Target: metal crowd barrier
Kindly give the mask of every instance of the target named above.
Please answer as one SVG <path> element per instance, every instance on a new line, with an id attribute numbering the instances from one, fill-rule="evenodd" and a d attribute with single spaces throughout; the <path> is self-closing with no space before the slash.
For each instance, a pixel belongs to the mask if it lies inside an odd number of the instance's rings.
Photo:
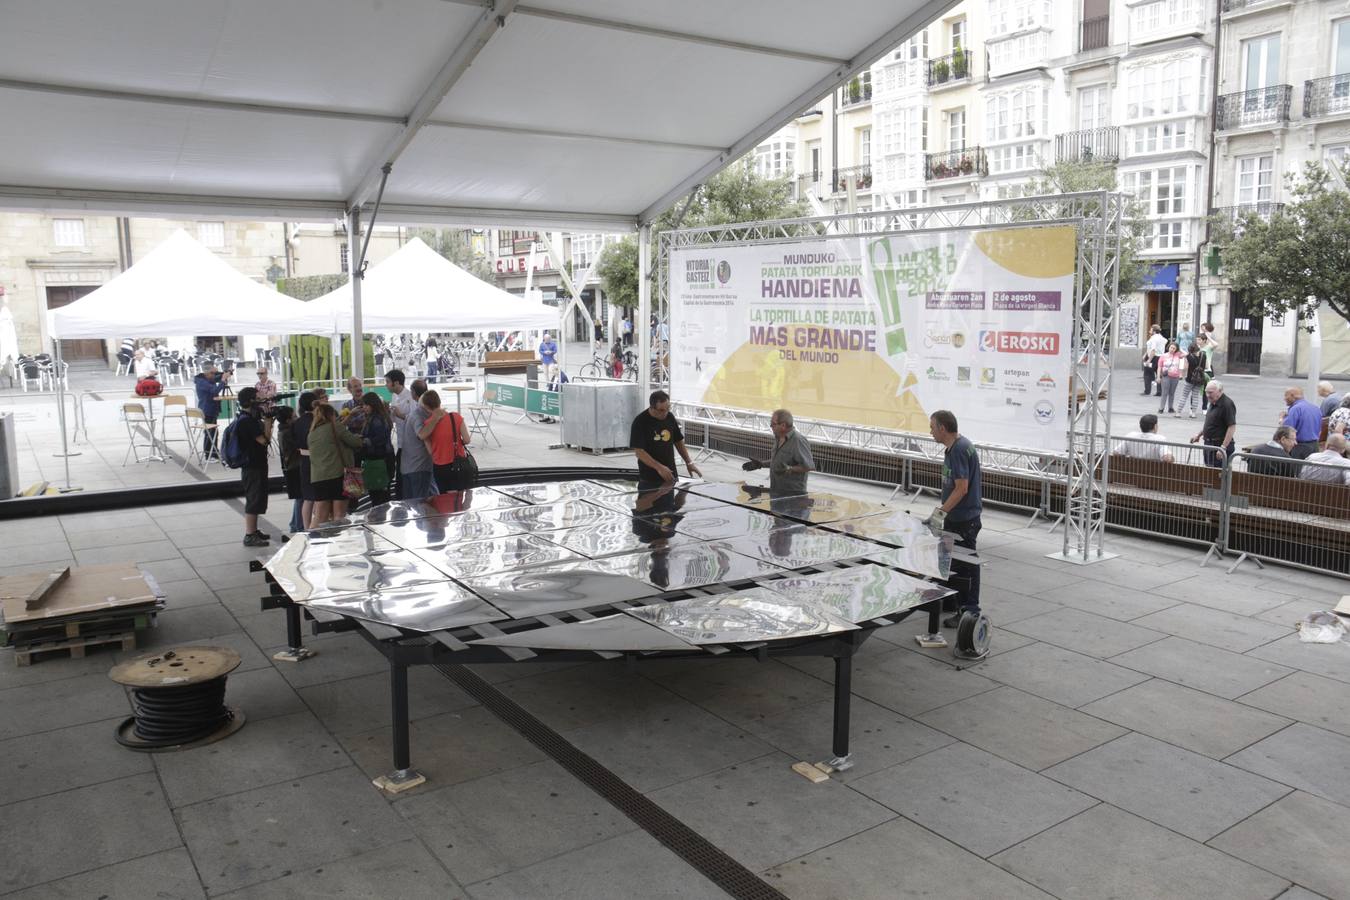
<path id="1" fill-rule="evenodd" d="M 1287 465 L 1288 475 L 1266 474 L 1254 475 L 1245 470 L 1251 458 L 1272 459 L 1240 451 L 1233 456 L 1244 461 L 1241 469 L 1231 464 L 1225 470 L 1224 486 L 1225 502 L 1218 537 L 1219 553 L 1238 555 L 1228 570 L 1229 574 L 1249 559 L 1262 567 L 1263 560 L 1350 577 L 1350 480 L 1350 460 L 1346 466 L 1306 460 Z"/>

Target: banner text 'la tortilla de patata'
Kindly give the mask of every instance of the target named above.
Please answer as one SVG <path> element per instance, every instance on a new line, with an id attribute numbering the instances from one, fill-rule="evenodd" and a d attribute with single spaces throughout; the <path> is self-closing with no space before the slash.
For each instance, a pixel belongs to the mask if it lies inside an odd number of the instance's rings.
<path id="1" fill-rule="evenodd" d="M 677 249 L 669 254 L 672 313 L 672 385 L 675 398 L 735 408 L 769 411 L 783 406 L 801 417 L 927 434 L 929 413 L 945 407 L 957 415 L 962 433 L 980 442 L 1050 450 L 1065 449 L 1071 364 L 1076 233 L 1072 226 L 1016 226 L 990 230 L 828 238 L 785 244 Z"/>

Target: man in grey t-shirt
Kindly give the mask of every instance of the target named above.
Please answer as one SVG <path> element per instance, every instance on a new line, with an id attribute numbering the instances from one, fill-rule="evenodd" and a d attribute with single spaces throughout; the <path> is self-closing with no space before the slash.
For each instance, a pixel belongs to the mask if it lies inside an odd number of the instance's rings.
<path id="1" fill-rule="evenodd" d="M 775 444 L 770 460 L 752 459 L 742 466 L 747 471 L 765 467 L 770 468 L 770 495 L 781 497 L 794 496 L 806 493 L 808 473 L 814 470 L 814 461 L 809 444 L 795 429 L 792 413 L 785 409 L 778 409 L 771 414 L 770 426 L 775 438 Z"/>
<path id="2" fill-rule="evenodd" d="M 420 398 L 427 389 L 426 381 L 417 378 L 412 384 L 410 391 L 412 402 L 405 417 L 399 421 L 399 434 L 401 447 L 399 467 L 400 479 L 403 486 L 400 499 L 409 500 L 422 499 L 434 495 L 432 459 L 424 441 L 418 437 L 418 432 L 425 423 L 430 412 L 420 403 Z"/>

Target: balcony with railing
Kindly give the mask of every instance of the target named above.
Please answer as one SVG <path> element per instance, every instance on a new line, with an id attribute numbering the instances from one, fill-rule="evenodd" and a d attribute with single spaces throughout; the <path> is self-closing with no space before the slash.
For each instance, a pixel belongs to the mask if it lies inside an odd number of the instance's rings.
<path id="1" fill-rule="evenodd" d="M 1285 207 L 1284 203 L 1269 201 L 1259 201 L 1214 209 L 1212 220 L 1218 220 L 1219 226 L 1216 239 L 1222 241 L 1225 233 L 1238 238 L 1243 232 L 1245 224 L 1254 219 L 1266 221 L 1281 213 Z"/>
<path id="2" fill-rule="evenodd" d="M 801 200 L 809 196 L 819 197 L 821 193 L 822 172 L 815 171 L 796 175 L 795 181 L 795 195 L 794 199 Z"/>
<path id="3" fill-rule="evenodd" d="M 1080 27 L 1080 52 L 1085 52 L 1109 46 L 1110 15 L 1082 20 Z"/>
<path id="4" fill-rule="evenodd" d="M 1289 122 L 1292 93 L 1292 85 L 1275 85 L 1269 87 L 1220 96 L 1217 101 L 1216 114 L 1217 127 L 1219 131 L 1266 125 L 1277 125 Z"/>
<path id="5" fill-rule="evenodd" d="M 988 163 L 984 149 L 979 146 L 925 154 L 924 181 L 932 181 L 988 175 Z"/>
<path id="6" fill-rule="evenodd" d="M 1091 161 L 1115 163 L 1120 159 L 1120 126 L 1106 126 L 1097 128 L 1080 130 L 1057 135 L 1055 141 L 1055 157 L 1057 162 L 1072 161 L 1087 162 Z"/>
<path id="7" fill-rule="evenodd" d="M 1350 74 L 1340 74 L 1327 77 L 1305 81 L 1304 92 L 1303 115 L 1308 118 L 1350 114 Z"/>
<path id="8" fill-rule="evenodd" d="M 970 83 L 972 75 L 973 52 L 968 50 L 959 49 L 945 56 L 929 59 L 926 63 L 926 83 L 931 89 Z"/>
<path id="9" fill-rule="evenodd" d="M 833 191 L 837 193 L 847 193 L 849 181 L 854 184 L 855 191 L 871 190 L 873 178 L 871 164 L 866 164 L 858 166 L 834 169 Z"/>
<path id="10" fill-rule="evenodd" d="M 1251 10 L 1287 5 L 1294 0 L 1221 0 L 1221 12 L 1225 14 L 1245 12 Z"/>
<path id="11" fill-rule="evenodd" d="M 872 98 L 872 85 L 870 80 L 862 80 L 855 77 L 842 89 L 841 107 L 847 107 L 870 102 Z"/>

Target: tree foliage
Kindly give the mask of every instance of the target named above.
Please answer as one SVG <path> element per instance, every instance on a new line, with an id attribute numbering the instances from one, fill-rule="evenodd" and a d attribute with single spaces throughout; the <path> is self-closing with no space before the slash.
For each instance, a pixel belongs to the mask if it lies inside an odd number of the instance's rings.
<path id="1" fill-rule="evenodd" d="M 1246 311 L 1276 318 L 1295 311 L 1304 322 L 1314 322 L 1317 306 L 1325 304 L 1343 318 L 1350 321 L 1350 195 L 1332 183 L 1333 175 L 1319 163 L 1308 163 L 1300 177 L 1290 173 L 1286 178 L 1293 201 L 1262 216 L 1260 208 L 1246 210 L 1235 220 L 1227 216 L 1214 221 L 1215 242 L 1221 246 L 1223 270 L 1235 293 L 1241 293 Z"/>
<path id="2" fill-rule="evenodd" d="M 496 285 L 495 274 L 490 261 L 486 256 L 475 253 L 472 242 L 472 234 L 468 229 L 445 229 L 421 228 L 414 234 L 432 249 L 453 263 L 481 280 Z"/>
<path id="3" fill-rule="evenodd" d="M 1088 159 L 1060 161 L 1041 169 L 1040 175 L 1029 184 L 1027 194 L 1050 195 L 1108 190 L 1114 192 L 1119 190 L 1115 165 L 1109 162 Z M 1149 263 L 1140 257 L 1151 228 L 1143 204 L 1129 196 L 1124 210 L 1117 282 L 1119 300 L 1123 301 L 1145 283 Z"/>
<path id="4" fill-rule="evenodd" d="M 755 171 L 748 157 L 736 163 L 719 173 L 661 214 L 653 224 L 653 240 L 660 232 L 676 229 L 799 217 L 807 214 L 807 205 L 792 198 L 791 178 L 763 179 Z M 635 308 L 638 303 L 638 238 L 630 236 L 605 248 L 597 269 L 606 298 L 615 305 Z M 652 259 L 656 259 L 656 248 L 653 244 Z"/>

